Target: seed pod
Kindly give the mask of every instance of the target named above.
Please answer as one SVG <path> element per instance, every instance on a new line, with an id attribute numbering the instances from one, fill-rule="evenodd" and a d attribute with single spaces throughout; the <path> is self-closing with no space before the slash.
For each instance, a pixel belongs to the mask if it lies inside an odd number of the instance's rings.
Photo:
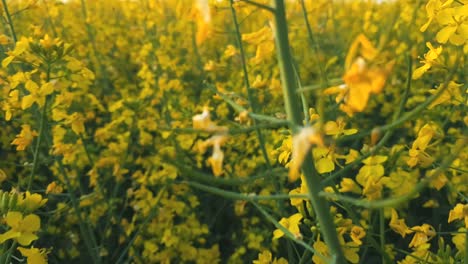
<path id="1" fill-rule="evenodd" d="M 9 201 L 8 206 L 8 210 L 14 210 L 17 204 L 18 200 L 18 195 L 15 191 L 15 193 L 12 193 L 11 192 Z"/>
<path id="2" fill-rule="evenodd" d="M 3 214 L 7 212 L 8 210 L 9 197 L 9 193 L 7 192 L 3 192 L 2 190 L 0 201 L 0 213 Z"/>

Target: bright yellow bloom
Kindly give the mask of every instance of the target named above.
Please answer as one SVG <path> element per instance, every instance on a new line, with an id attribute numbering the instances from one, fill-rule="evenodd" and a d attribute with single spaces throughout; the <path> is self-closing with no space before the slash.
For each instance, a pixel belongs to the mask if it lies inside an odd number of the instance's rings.
<path id="1" fill-rule="evenodd" d="M 410 229 L 415 232 L 414 236 L 409 245 L 409 247 L 418 247 L 423 244 L 424 244 L 433 238 L 436 234 L 434 229 L 431 225 L 427 224 L 423 224 L 422 226 L 415 226 Z"/>
<path id="2" fill-rule="evenodd" d="M 449 213 L 448 223 L 449 223 L 455 220 L 464 220 L 465 228 L 468 228 L 468 204 L 462 205 L 464 204 L 458 203 Z"/>
<path id="3" fill-rule="evenodd" d="M 413 167 L 419 163 L 423 166 L 429 166 L 433 160 L 425 151 L 429 143 L 434 136 L 436 132 L 436 128 L 431 124 L 427 124 L 422 127 L 418 133 L 418 136 L 414 142 L 413 141 L 412 147 L 409 151 L 410 158 L 407 162 L 408 166 Z"/>
<path id="4" fill-rule="evenodd" d="M 386 156 L 377 155 L 375 156 L 371 156 L 367 158 L 362 161 L 365 165 L 360 169 L 358 175 L 356 176 L 356 180 L 361 186 L 365 186 L 368 180 L 371 178 L 374 180 L 377 180 L 381 178 L 384 174 L 384 168 L 382 164 L 383 163 L 389 158 Z"/>
<path id="5" fill-rule="evenodd" d="M 357 133 L 358 129 L 345 129 L 346 124 L 342 118 L 338 118 L 336 122 L 334 121 L 329 121 L 325 123 L 324 130 L 326 135 L 332 135 L 336 137 L 340 136 L 341 134 L 346 135 L 351 135 Z"/>
<path id="6" fill-rule="evenodd" d="M 225 52 L 224 50 L 224 57 L 229 58 L 237 54 L 238 52 L 234 45 L 229 45 L 226 48 Z"/>
<path id="7" fill-rule="evenodd" d="M 464 101 L 464 100 L 461 94 L 460 88 L 463 84 L 458 84 L 451 80 L 447 87 L 438 98 L 431 103 L 427 109 L 431 109 L 436 106 L 440 104 L 449 104 L 458 105 Z M 432 94 L 437 94 L 442 87 L 441 85 L 438 89 L 433 89 L 428 91 Z"/>
<path id="8" fill-rule="evenodd" d="M 0 235 L 0 244 L 10 239 L 14 239 L 21 245 L 26 246 L 38 238 L 35 234 L 40 228 L 40 219 L 37 215 L 33 214 L 26 215 L 24 218 L 22 213 L 14 211 L 7 212 L 5 219 L 6 223 L 11 229 L 5 233 Z"/>
<path id="9" fill-rule="evenodd" d="M 38 136 L 37 132 L 33 130 L 32 132 L 30 125 L 24 124 L 26 125 L 22 125 L 22 129 L 19 135 L 18 134 L 14 140 L 13 140 L 11 144 L 13 145 L 17 145 L 16 149 L 17 151 L 21 151 L 25 150 L 27 146 L 29 146 L 32 142 L 34 137 Z"/>
<path id="10" fill-rule="evenodd" d="M 41 249 L 33 247 L 29 248 L 17 247 L 19 248 L 17 248 L 24 257 L 27 257 L 27 264 L 44 264 L 48 263 L 47 260 L 48 249 Z"/>
<path id="11" fill-rule="evenodd" d="M 329 256 L 328 249 L 327 245 L 322 241 L 320 239 L 315 242 L 314 241 L 313 247 L 317 252 L 324 256 Z M 312 261 L 316 264 L 326 264 L 325 260 L 317 255 L 315 253 L 312 258 Z"/>
<path id="12" fill-rule="evenodd" d="M 468 13 L 468 5 L 464 5 L 451 8 L 447 8 L 440 11 L 437 15 L 437 22 L 444 27 L 438 32 L 436 36 L 436 40 L 440 43 L 445 43 L 448 41 L 453 44 L 459 46 L 464 44 L 468 39 L 468 22 L 466 18 Z"/>
<path id="13" fill-rule="evenodd" d="M 46 194 L 50 194 L 48 193 L 54 194 L 58 194 L 63 192 L 63 187 L 59 185 L 54 181 L 49 184 L 48 185 L 46 189 Z"/>
<path id="14" fill-rule="evenodd" d="M 361 239 L 365 237 L 366 233 L 364 229 L 362 227 L 358 226 L 354 226 L 351 228 L 350 235 L 351 239 L 358 245 L 361 245 L 362 243 Z"/>
<path id="15" fill-rule="evenodd" d="M 259 253 L 258 258 L 258 259 L 253 261 L 253 264 L 287 264 L 288 262 L 286 259 L 282 258 L 278 259 L 273 257 L 270 251 L 266 250 L 262 251 L 264 252 Z"/>
<path id="16" fill-rule="evenodd" d="M 361 194 L 362 193 L 362 189 L 361 188 L 353 179 L 349 178 L 343 178 L 341 182 L 340 183 L 341 189 L 340 187 L 339 192 L 352 192 L 357 194 Z"/>
<path id="17" fill-rule="evenodd" d="M 429 51 L 424 55 L 424 59 L 420 61 L 422 62 L 420 63 L 424 63 L 424 65 L 414 70 L 412 77 L 414 79 L 418 79 L 427 71 L 434 65 L 436 64 L 438 58 L 442 51 L 442 46 L 437 47 L 439 48 L 434 48 L 430 42 L 427 42 L 426 45 L 429 49 Z"/>
<path id="18" fill-rule="evenodd" d="M 33 103 L 37 103 L 40 107 L 44 106 L 47 95 L 51 95 L 54 91 L 54 87 L 53 83 L 49 82 L 46 83 L 39 87 L 38 84 L 31 80 L 28 80 L 25 85 L 25 87 L 29 92 L 30 94 L 23 97 L 22 100 L 22 104 L 21 106 L 23 110 L 29 108 Z"/>
<path id="19" fill-rule="evenodd" d="M 376 49 L 372 44 L 365 36 L 361 34 L 355 40 L 352 44 L 348 52 L 345 63 L 345 72 L 343 79 L 345 84 L 329 88 L 324 91 L 324 94 L 333 94 L 337 93 L 336 102 L 341 104 L 339 108 L 350 116 L 357 112 L 362 112 L 365 108 L 371 94 L 377 94 L 381 92 L 385 84 L 388 75 L 394 65 L 394 61 L 390 61 L 384 67 L 370 66 L 367 63 L 374 60 L 378 53 Z"/>
<path id="20" fill-rule="evenodd" d="M 449 7 L 453 1 L 453 0 L 442 1 L 440 0 L 429 0 L 427 4 L 426 5 L 426 11 L 429 19 L 428 20 L 420 29 L 421 32 L 427 31 L 426 30 L 430 24 L 438 14 L 439 12 L 445 8 Z"/>
<path id="21" fill-rule="evenodd" d="M 321 174 L 330 172 L 334 170 L 335 168 L 333 153 L 333 149 L 325 147 L 318 147 L 313 149 L 313 155 L 317 172 Z"/>
<path id="22" fill-rule="evenodd" d="M 27 212 L 32 212 L 41 207 L 49 200 L 47 199 L 43 199 L 41 195 L 37 193 L 32 194 L 28 191 L 27 190 L 24 194 L 24 198 L 21 194 L 18 199 L 18 205 L 19 205 Z"/>
<path id="23" fill-rule="evenodd" d="M 468 254 L 468 252 L 465 251 L 465 247 L 467 232 L 466 233 L 467 229 L 465 228 L 460 228 L 456 231 L 458 231 L 458 233 L 454 234 L 452 238 L 452 241 L 456 247 L 459 252 L 466 254 Z"/>
<path id="24" fill-rule="evenodd" d="M 391 219 L 389 225 L 392 229 L 393 230 L 401 235 L 403 238 L 408 234 L 412 233 L 413 231 L 409 229 L 405 222 L 405 219 L 400 219 L 399 220 L 398 215 L 396 210 L 392 208 L 391 211 L 391 215 L 392 213 Z"/>
<path id="25" fill-rule="evenodd" d="M 303 217 L 301 213 L 297 213 L 287 218 L 282 218 L 279 223 L 285 228 L 289 230 L 296 238 L 301 238 L 302 236 L 300 232 L 299 225 Z M 273 233 L 273 239 L 277 239 L 285 235 L 283 231 L 279 229 L 275 229 Z"/>

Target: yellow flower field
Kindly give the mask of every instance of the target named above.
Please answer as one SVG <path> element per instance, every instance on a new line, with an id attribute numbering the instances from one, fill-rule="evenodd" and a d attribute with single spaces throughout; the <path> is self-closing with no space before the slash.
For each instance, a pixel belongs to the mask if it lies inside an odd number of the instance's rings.
<path id="1" fill-rule="evenodd" d="M 316 263 L 428 263 L 468 263 L 468 0 L 395 0 L 391 1 L 343 0 L 2 0 L 0 4 L 2 19 L 0 35 L 0 263 L 113 263 Z"/>

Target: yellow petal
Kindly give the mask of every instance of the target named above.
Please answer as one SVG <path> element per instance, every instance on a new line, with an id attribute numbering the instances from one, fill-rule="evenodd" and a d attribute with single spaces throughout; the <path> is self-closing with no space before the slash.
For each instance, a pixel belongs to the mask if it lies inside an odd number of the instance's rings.
<path id="1" fill-rule="evenodd" d="M 23 229 L 29 231 L 34 232 L 40 229 L 40 219 L 37 215 L 33 214 L 29 214 L 22 220 Z"/>
<path id="2" fill-rule="evenodd" d="M 43 84 L 40 89 L 41 90 L 41 94 L 44 95 L 48 95 L 52 93 L 53 93 L 54 89 L 54 87 L 53 83 L 49 82 L 48 82 L 44 84 Z"/>
<path id="3" fill-rule="evenodd" d="M 436 40 L 440 43 L 446 43 L 448 40 L 456 30 L 456 27 L 454 26 L 448 26 L 446 27 L 445 27 L 438 32 L 436 36 Z"/>
<path id="4" fill-rule="evenodd" d="M 13 228 L 16 228 L 20 223 L 23 217 L 22 213 L 14 211 L 11 211 L 7 213 L 6 220 L 7 225 Z"/>
<path id="5" fill-rule="evenodd" d="M 431 65 L 427 63 L 422 66 L 418 68 L 413 72 L 412 77 L 412 78 L 416 80 L 417 79 L 421 78 L 421 77 L 425 72 L 431 68 Z"/>
<path id="6" fill-rule="evenodd" d="M 317 172 L 321 174 L 333 171 L 335 167 L 333 161 L 328 158 L 322 158 L 317 161 L 315 165 L 316 165 L 316 168 Z"/>
<path id="7" fill-rule="evenodd" d="M 37 237 L 39 236 L 32 234 L 34 233 L 23 233 L 18 237 L 16 239 L 20 245 L 27 246 L 33 241 L 39 238 Z"/>
<path id="8" fill-rule="evenodd" d="M 2 62 L 2 67 L 5 68 L 14 60 L 15 56 L 9 56 L 5 58 Z"/>

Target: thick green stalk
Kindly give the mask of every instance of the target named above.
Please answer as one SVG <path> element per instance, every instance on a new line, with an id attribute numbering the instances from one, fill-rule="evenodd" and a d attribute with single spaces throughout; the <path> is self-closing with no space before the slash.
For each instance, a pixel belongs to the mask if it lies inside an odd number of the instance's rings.
<path id="1" fill-rule="evenodd" d="M 296 127 L 292 127 L 293 133 L 297 133 L 297 128 L 302 125 L 302 119 L 300 115 L 300 105 L 296 104 L 299 101 L 296 95 L 296 90 L 297 86 L 293 68 L 288 37 L 288 33 L 284 2 L 283 0 L 275 0 L 275 37 L 282 84 L 286 111 L 289 120 Z M 309 192 L 310 199 L 318 220 L 324 240 L 328 247 L 330 254 L 336 263 L 346 263 L 337 235 L 336 228 L 333 223 L 333 219 L 330 213 L 329 205 L 327 201 L 318 195 L 320 191 L 320 179 L 318 174 L 315 169 L 312 157 L 309 152 L 303 163 L 302 168 Z"/>

